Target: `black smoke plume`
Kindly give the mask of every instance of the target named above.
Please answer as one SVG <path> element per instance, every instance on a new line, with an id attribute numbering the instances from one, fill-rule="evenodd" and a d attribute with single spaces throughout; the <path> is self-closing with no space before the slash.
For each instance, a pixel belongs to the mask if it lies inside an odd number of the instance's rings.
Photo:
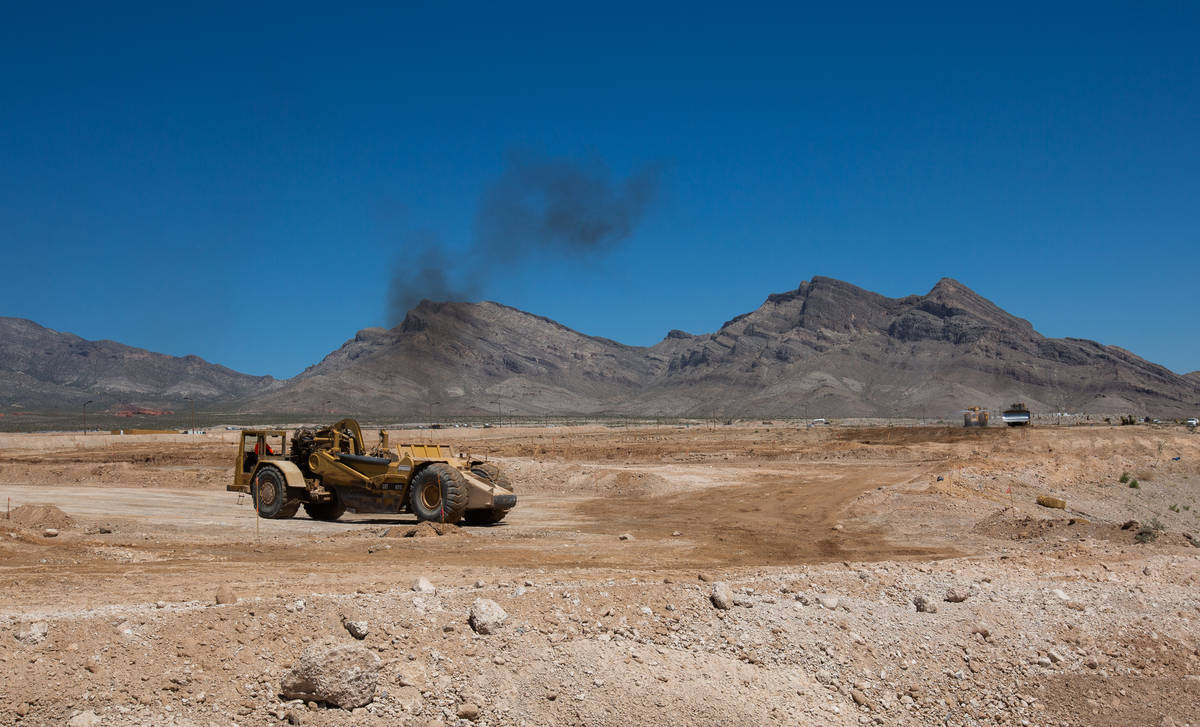
<path id="1" fill-rule="evenodd" d="M 623 182 L 611 181 L 607 170 L 600 164 L 585 166 L 574 162 L 514 154 L 510 156 L 508 168 L 483 194 L 476 218 L 476 247 L 485 254 L 519 257 L 537 252 L 560 251 L 567 253 L 601 251 L 630 237 L 657 193 L 658 167 L 645 167 Z"/>
<path id="2" fill-rule="evenodd" d="M 646 166 L 624 180 L 614 180 L 602 163 L 585 164 L 565 159 L 550 159 L 524 153 L 513 153 L 503 174 L 484 190 L 478 204 L 472 241 L 463 258 L 485 268 L 515 268 L 546 256 L 602 255 L 630 237 L 657 195 L 660 173 L 657 165 Z M 390 284 L 388 299 L 389 322 L 395 326 L 420 300 L 475 300 L 484 286 L 477 267 L 457 265 L 447 257 L 435 236 L 425 233 L 411 236 L 407 246 L 414 252 L 399 261 Z"/>
<path id="3" fill-rule="evenodd" d="M 407 255 L 397 261 L 389 285 L 387 304 L 390 324 L 394 326 L 403 320 L 408 311 L 425 299 L 441 301 L 471 300 L 477 296 L 477 280 L 471 270 L 464 271 L 449 258 L 437 244 L 436 236 L 429 233 L 413 233 L 408 248 L 412 250 L 412 258 Z"/>

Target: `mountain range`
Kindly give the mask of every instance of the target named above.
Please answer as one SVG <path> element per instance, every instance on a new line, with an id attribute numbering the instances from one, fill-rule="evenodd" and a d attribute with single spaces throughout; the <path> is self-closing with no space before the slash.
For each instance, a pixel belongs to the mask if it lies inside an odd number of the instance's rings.
<path id="1" fill-rule="evenodd" d="M 580 333 L 551 320 L 496 303 L 421 302 L 394 329 L 366 328 L 312 367 L 285 381 L 246 376 L 193 357 L 173 358 L 107 342 L 88 342 L 13 319 L 0 319 L 0 402 L 73 402 L 109 394 L 140 403 L 158 403 L 189 394 L 214 406 L 242 412 L 315 412 L 328 410 L 395 415 L 409 420 L 465 414 L 704 416 L 945 416 L 972 404 L 996 409 L 1021 400 L 1035 410 L 1110 414 L 1132 412 L 1176 417 L 1200 411 L 1200 371 L 1182 376 L 1120 348 L 1082 339 L 1043 337 L 1029 322 L 1011 315 L 955 280 L 942 278 L 927 294 L 892 299 L 834 279 L 816 277 L 792 291 L 769 296 L 759 308 L 728 321 L 715 332 L 698 335 L 673 330 L 655 346 L 638 347 Z M 14 326 L 27 334 L 14 342 L 6 333 Z"/>
<path id="2" fill-rule="evenodd" d="M 0 405 L 7 407 L 54 409 L 75 408 L 92 399 L 100 406 L 125 403 L 148 404 L 180 404 L 186 396 L 206 404 L 227 402 L 277 384 L 274 378 L 245 375 L 194 356 L 177 357 L 156 353 L 107 340 L 89 341 L 72 334 L 57 332 L 25 319 L 0 317 Z"/>

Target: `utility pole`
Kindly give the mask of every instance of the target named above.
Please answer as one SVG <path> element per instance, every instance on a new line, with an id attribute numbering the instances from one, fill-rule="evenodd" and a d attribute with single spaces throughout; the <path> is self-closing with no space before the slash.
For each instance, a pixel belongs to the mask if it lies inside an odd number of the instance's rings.
<path id="1" fill-rule="evenodd" d="M 83 424 L 83 433 L 85 437 L 87 434 L 86 413 L 86 409 L 89 404 L 93 403 L 93 400 L 89 400 L 82 405 Z"/>
<path id="2" fill-rule="evenodd" d="M 190 402 L 191 414 L 191 424 L 189 433 L 194 435 L 196 433 L 195 420 L 195 409 L 194 400 L 190 397 L 184 397 L 184 400 Z"/>

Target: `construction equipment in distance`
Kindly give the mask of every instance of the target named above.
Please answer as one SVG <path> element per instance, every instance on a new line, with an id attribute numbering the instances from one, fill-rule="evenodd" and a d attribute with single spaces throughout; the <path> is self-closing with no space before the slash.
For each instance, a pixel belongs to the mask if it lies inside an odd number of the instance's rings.
<path id="1" fill-rule="evenodd" d="M 420 521 L 451 523 L 490 524 L 500 522 L 517 503 L 512 485 L 495 464 L 454 454 L 448 444 L 401 444 L 390 451 L 386 432 L 380 431 L 380 442 L 368 451 L 359 424 L 353 419 L 344 419 L 329 427 L 296 429 L 289 438 L 286 430 L 242 430 L 233 481 L 226 490 L 250 494 L 260 518 L 281 519 L 293 517 L 301 506 L 314 520 L 335 521 L 348 509 L 358 513 L 412 513 Z"/>
<path id="2" fill-rule="evenodd" d="M 964 427 L 987 427 L 989 419 L 989 412 L 977 406 L 972 406 L 964 410 Z"/>
<path id="3" fill-rule="evenodd" d="M 1028 409 L 1024 403 L 1015 403 L 1002 413 L 1002 420 L 1010 427 L 1030 425 L 1031 420 L 1031 415 Z"/>

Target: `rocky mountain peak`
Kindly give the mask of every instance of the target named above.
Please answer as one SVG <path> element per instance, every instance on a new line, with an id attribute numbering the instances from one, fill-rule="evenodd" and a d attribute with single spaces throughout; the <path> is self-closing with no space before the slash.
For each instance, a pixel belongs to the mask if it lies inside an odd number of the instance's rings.
<path id="1" fill-rule="evenodd" d="M 1080 339 L 1048 339 L 958 281 L 944 277 L 925 295 L 890 298 L 832 278 L 815 277 L 791 291 L 770 295 L 757 309 L 729 320 L 715 332 L 697 335 L 674 329 L 653 348 L 635 347 L 580 333 L 549 319 L 493 302 L 420 302 L 394 329 L 364 328 L 321 361 L 285 383 L 243 376 L 192 357 L 167 357 L 109 342 L 91 342 L 16 319 L 0 319 L 0 400 L 75 402 L 105 389 L 127 401 L 150 403 L 203 390 L 203 397 L 256 411 L 314 411 L 334 397 L 345 410 L 403 416 L 436 400 L 446 414 L 479 414 L 499 408 L 515 414 L 580 414 L 797 416 L 804 412 L 836 417 L 923 412 L 946 414 L 970 405 L 1000 406 L 1022 400 L 1034 408 L 1063 407 L 1075 412 L 1191 414 L 1200 409 L 1200 371 L 1182 377 L 1118 348 Z"/>

